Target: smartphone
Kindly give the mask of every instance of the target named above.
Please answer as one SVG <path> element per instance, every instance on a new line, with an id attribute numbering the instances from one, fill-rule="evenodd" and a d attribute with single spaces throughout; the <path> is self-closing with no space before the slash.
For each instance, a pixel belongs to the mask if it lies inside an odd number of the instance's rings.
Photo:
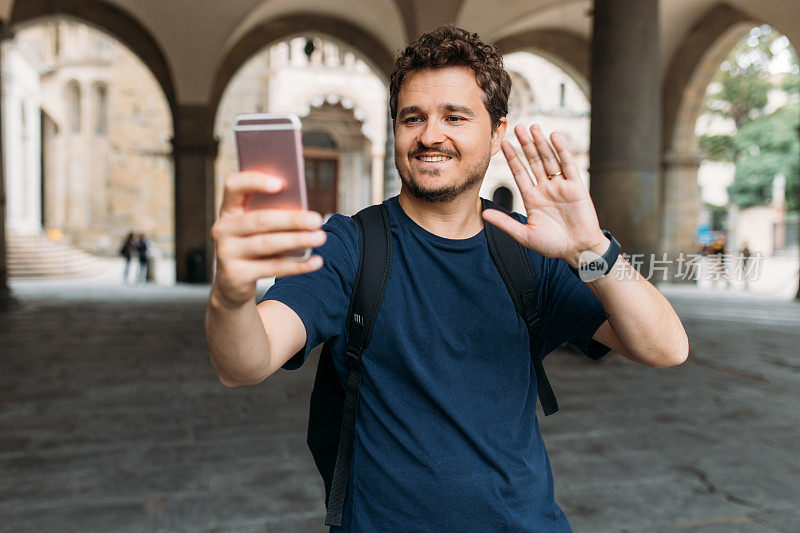
<path id="1" fill-rule="evenodd" d="M 285 188 L 275 194 L 255 193 L 250 195 L 245 204 L 245 209 L 298 209 L 307 210 L 307 201 L 300 119 L 295 114 L 281 113 L 254 113 L 237 115 L 234 124 L 234 130 L 240 171 L 258 171 L 277 176 L 285 180 Z M 310 256 L 312 248 L 307 248 L 280 254 L 281 257 L 304 260 Z"/>

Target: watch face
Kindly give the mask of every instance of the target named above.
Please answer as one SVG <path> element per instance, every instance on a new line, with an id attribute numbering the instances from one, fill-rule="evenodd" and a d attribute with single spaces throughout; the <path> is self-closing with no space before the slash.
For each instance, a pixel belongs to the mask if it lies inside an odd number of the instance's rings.
<path id="1" fill-rule="evenodd" d="M 578 275 L 581 280 L 585 282 L 593 281 L 605 275 L 608 265 L 605 259 L 601 256 L 591 251 L 584 251 L 579 255 Z"/>

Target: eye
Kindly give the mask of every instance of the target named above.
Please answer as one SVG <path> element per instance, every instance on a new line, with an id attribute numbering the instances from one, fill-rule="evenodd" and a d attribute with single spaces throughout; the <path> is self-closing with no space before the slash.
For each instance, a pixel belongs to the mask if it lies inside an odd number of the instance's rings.
<path id="1" fill-rule="evenodd" d="M 421 120 L 419 117 L 412 116 L 407 118 L 402 121 L 405 124 L 412 124 L 416 123 Z"/>
<path id="2" fill-rule="evenodd" d="M 449 122 L 454 122 L 452 123 L 459 122 L 465 120 L 465 118 L 460 116 L 454 115 L 450 115 L 445 119 Z"/>

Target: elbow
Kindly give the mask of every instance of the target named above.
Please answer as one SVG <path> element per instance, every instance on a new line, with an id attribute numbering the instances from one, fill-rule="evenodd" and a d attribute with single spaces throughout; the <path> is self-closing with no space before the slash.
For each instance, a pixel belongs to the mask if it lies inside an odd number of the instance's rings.
<path id="1" fill-rule="evenodd" d="M 684 330 L 682 333 L 682 337 L 678 343 L 669 350 L 663 353 L 657 363 L 652 365 L 654 368 L 667 368 L 681 365 L 688 359 L 689 349 L 688 339 Z"/>
<path id="2" fill-rule="evenodd" d="M 250 379 L 232 378 L 223 374 L 219 372 L 217 373 L 219 381 L 222 385 L 228 388 L 235 388 L 239 387 L 246 386 L 256 385 L 262 382 L 266 377 L 255 379 Z"/>
<path id="3" fill-rule="evenodd" d="M 220 383 L 227 388 L 235 388 L 247 385 L 248 384 L 238 380 L 235 380 L 218 372 L 217 375 Z"/>
<path id="4" fill-rule="evenodd" d="M 262 375 L 257 375 L 253 373 L 249 373 L 248 375 L 232 375 L 229 373 L 223 371 L 216 363 L 212 355 L 211 361 L 220 383 L 227 388 L 234 388 L 259 384 L 267 378 L 270 374 L 266 373 Z"/>

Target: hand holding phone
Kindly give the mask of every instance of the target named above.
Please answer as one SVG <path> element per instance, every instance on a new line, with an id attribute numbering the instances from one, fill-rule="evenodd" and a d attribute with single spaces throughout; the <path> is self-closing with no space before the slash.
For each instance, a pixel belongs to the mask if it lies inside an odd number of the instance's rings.
<path id="1" fill-rule="evenodd" d="M 269 194 L 255 192 L 248 197 L 245 205 L 246 209 L 296 209 L 307 210 L 307 203 L 301 135 L 301 124 L 297 115 L 280 113 L 238 114 L 234 123 L 234 128 L 240 171 L 255 171 L 279 177 L 285 181 L 285 187 L 279 191 Z M 281 255 L 301 260 L 307 259 L 312 251 L 309 247 L 303 250 L 292 250 Z"/>
<path id="2" fill-rule="evenodd" d="M 266 277 L 285 276 L 313 271 L 322 266 L 322 258 L 318 255 L 307 256 L 306 250 L 323 245 L 327 234 L 321 229 L 322 219 L 318 213 L 305 209 L 305 193 L 304 182 L 299 180 L 303 173 L 277 175 L 255 170 L 232 173 L 225 178 L 221 212 L 211 231 L 215 245 L 217 268 L 211 296 L 225 307 L 233 308 L 252 302 L 257 280 Z M 264 171 L 278 167 L 263 166 Z M 305 257 L 298 258 L 298 249 Z M 245 155 L 245 164 L 251 160 Z"/>

